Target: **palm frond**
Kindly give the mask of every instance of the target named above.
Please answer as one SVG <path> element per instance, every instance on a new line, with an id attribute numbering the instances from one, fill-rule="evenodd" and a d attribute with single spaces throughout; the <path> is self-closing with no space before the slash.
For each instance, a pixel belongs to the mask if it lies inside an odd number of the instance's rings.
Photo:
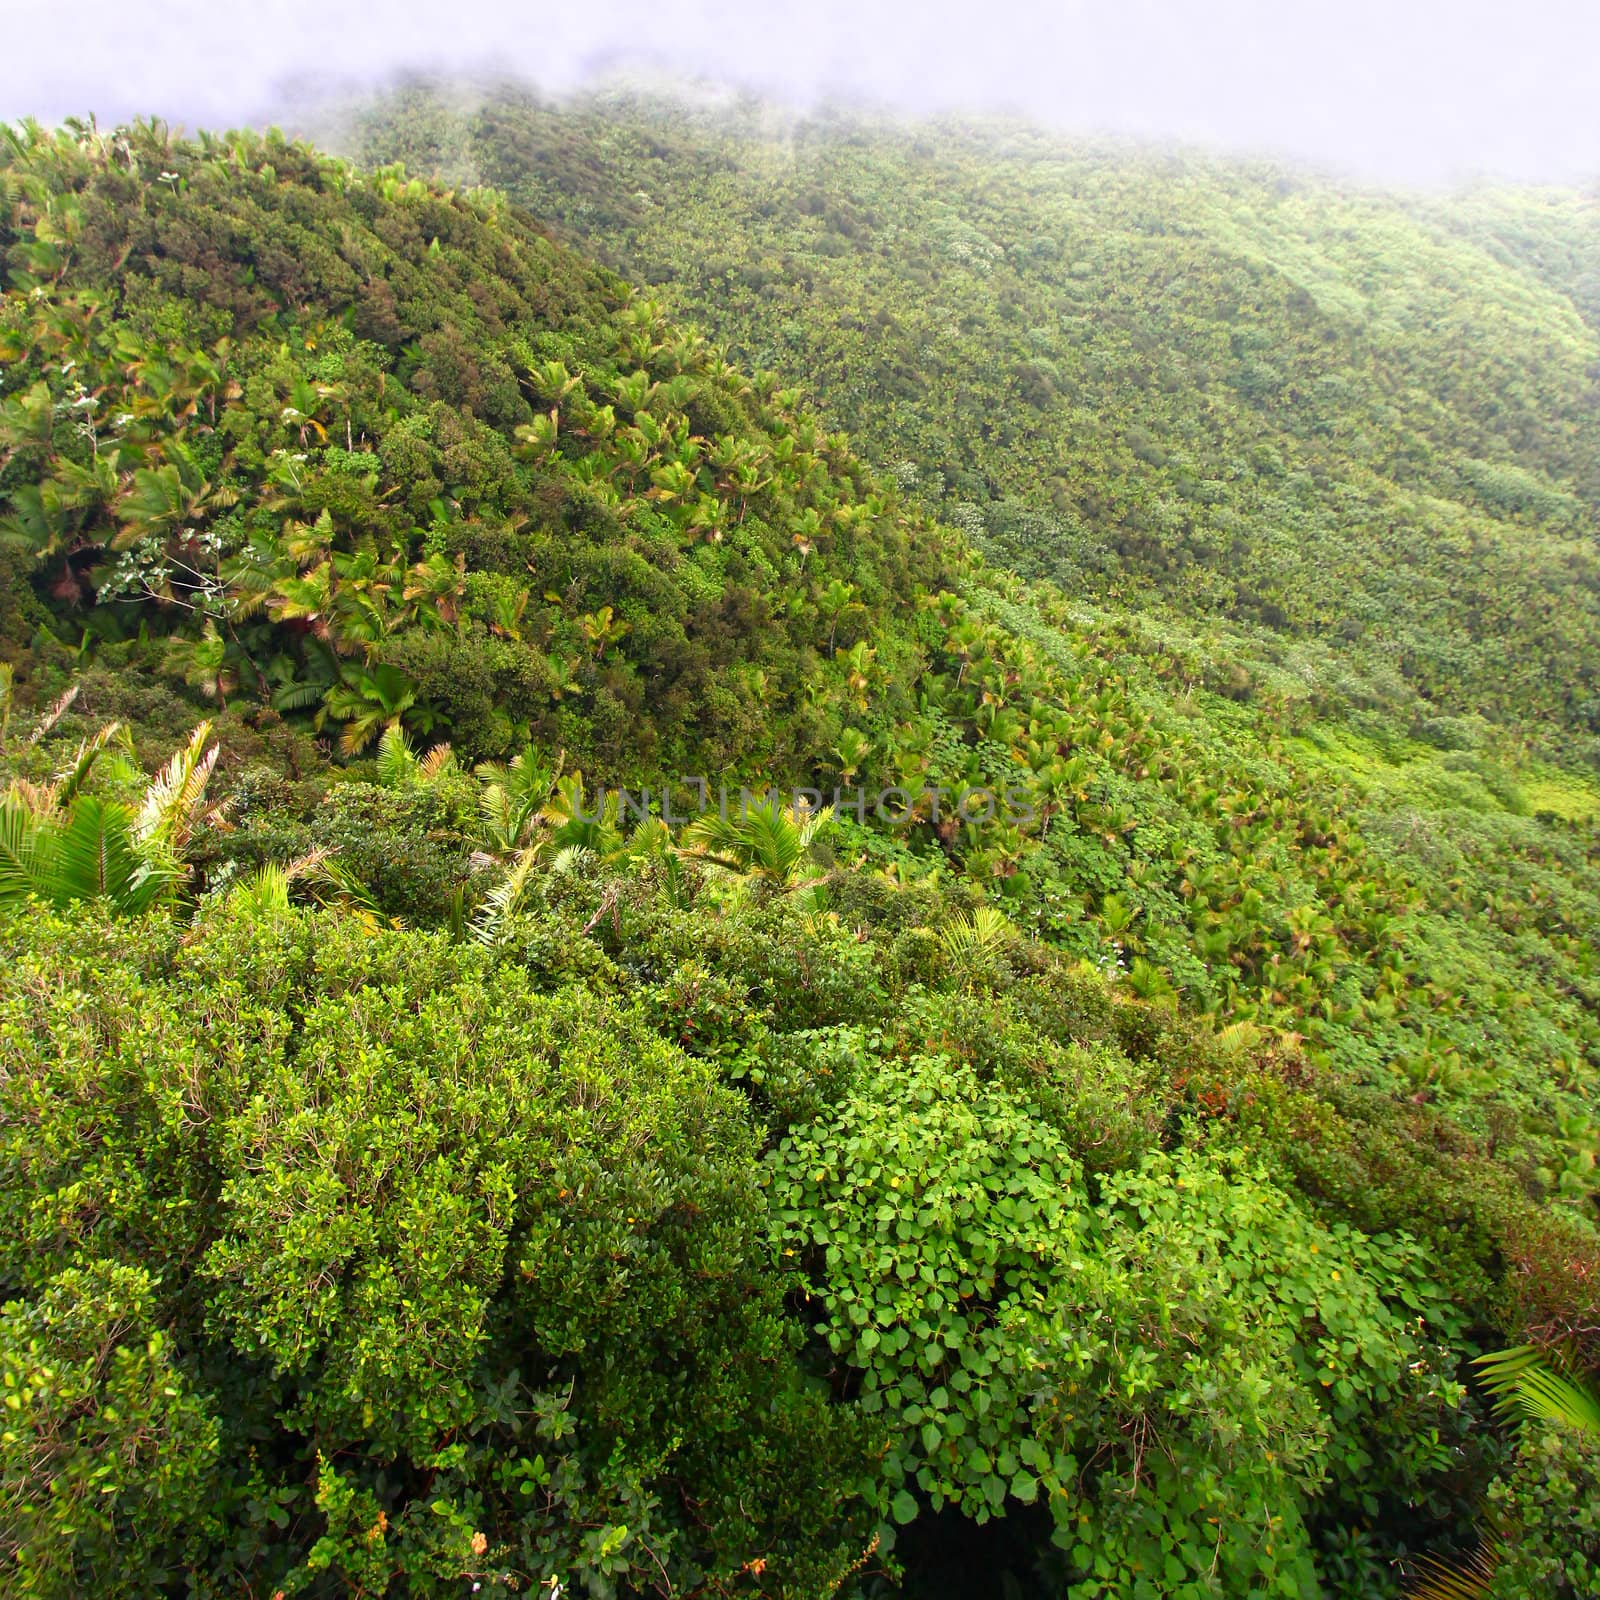
<path id="1" fill-rule="evenodd" d="M 418 775 L 424 782 L 431 783 L 436 781 L 445 774 L 458 770 L 456 760 L 451 746 L 447 741 L 433 746 L 418 764 Z"/>
<path id="2" fill-rule="evenodd" d="M 328 688 L 328 683 L 319 681 L 302 682 L 294 681 L 279 686 L 272 694 L 271 701 L 274 708 L 280 712 L 292 712 L 306 709 L 321 702 Z"/>
<path id="3" fill-rule="evenodd" d="M 76 797 L 92 771 L 101 753 L 120 730 L 121 725 L 114 721 L 103 727 L 88 739 L 81 742 L 73 762 L 56 780 L 53 786 L 58 807 L 68 804 Z"/>
<path id="4" fill-rule="evenodd" d="M 1015 937 L 1015 928 L 996 908 L 986 905 L 977 907 L 972 914 L 957 912 L 940 931 L 940 941 L 947 955 L 954 961 L 961 961 L 988 954 L 999 949 Z"/>
<path id="5" fill-rule="evenodd" d="M 1480 1356 L 1474 1363 L 1487 1390 L 1495 1397 L 1495 1413 L 1506 1418 L 1517 1416 L 1558 1423 L 1589 1433 L 1600 1434 L 1600 1400 L 1576 1383 L 1557 1373 L 1550 1365 L 1548 1354 L 1528 1344 Z"/>
<path id="6" fill-rule="evenodd" d="M 709 814 L 699 817 L 685 829 L 682 837 L 685 851 L 709 864 L 783 886 L 791 886 L 816 841 L 834 821 L 831 807 L 812 812 L 768 803 L 750 808 L 737 817 Z"/>
<path id="7" fill-rule="evenodd" d="M 1450 1562 L 1431 1556 L 1420 1557 L 1414 1575 L 1406 1590 L 1408 1600 L 1484 1600 L 1489 1594 L 1504 1552 L 1498 1540 L 1491 1535 L 1472 1555 Z"/>
<path id="8" fill-rule="evenodd" d="M 6 793 L 6 803 L 22 808 L 39 820 L 59 819 L 59 796 L 57 783 L 39 784 L 22 778 L 13 781 Z"/>
<path id="9" fill-rule="evenodd" d="M 243 915 L 252 920 L 287 912 L 290 907 L 290 879 L 285 867 L 276 863 L 267 863 L 234 884 L 229 890 L 225 902 L 229 910 Z"/>
<path id="10" fill-rule="evenodd" d="M 318 849 L 291 866 L 297 869 L 296 875 L 305 877 L 315 898 L 322 904 L 335 904 L 354 915 L 370 929 L 375 930 L 386 925 L 397 928 L 403 926 L 402 920 L 385 914 L 371 888 L 325 849 Z"/>
<path id="11" fill-rule="evenodd" d="M 399 724 L 395 723 L 385 729 L 380 739 L 376 761 L 377 776 L 381 784 L 390 788 L 401 787 L 413 781 L 417 775 L 419 764 L 415 751 L 408 736 Z"/>
<path id="12" fill-rule="evenodd" d="M 39 816 L 32 808 L 9 798 L 0 807 L 0 905 L 21 901 L 33 894 L 45 894 L 50 873 L 49 850 L 54 837 L 53 830 L 41 825 Z"/>
<path id="13" fill-rule="evenodd" d="M 584 877 L 597 866 L 600 858 L 592 848 L 581 844 L 564 846 L 551 857 L 549 870 L 555 876 Z"/>
<path id="14" fill-rule="evenodd" d="M 181 855 L 200 817 L 200 809 L 217 759 L 218 747 L 203 751 L 213 724 L 203 720 L 194 730 L 187 744 L 173 756 L 148 787 L 136 824 L 136 833 L 147 849 L 164 852 L 175 857 Z"/>
<path id="15" fill-rule="evenodd" d="M 327 846 L 319 846 L 305 854 L 287 862 L 269 862 L 236 881 L 227 892 L 223 902 L 230 911 L 252 917 L 272 915 L 290 909 L 293 884 L 302 879 L 321 881 L 327 877 L 324 869 L 332 852 Z"/>
<path id="16" fill-rule="evenodd" d="M 75 684 L 62 693 L 54 703 L 49 707 L 31 731 L 27 741 L 28 745 L 37 745 L 46 737 L 75 702 L 80 694 L 80 686 Z"/>
<path id="17" fill-rule="evenodd" d="M 49 896 L 58 903 L 82 899 L 108 899 L 119 914 L 130 915 L 146 911 L 172 887 L 181 872 L 175 861 L 151 850 L 140 834 L 138 820 L 128 807 L 83 795 L 58 831 L 47 882 Z"/>
<path id="18" fill-rule="evenodd" d="M 506 877 L 490 891 L 474 916 L 471 929 L 472 935 L 478 942 L 491 947 L 499 945 L 505 937 L 506 924 L 519 908 L 526 892 L 527 885 L 537 863 L 537 853 L 532 847 L 521 851 Z"/>

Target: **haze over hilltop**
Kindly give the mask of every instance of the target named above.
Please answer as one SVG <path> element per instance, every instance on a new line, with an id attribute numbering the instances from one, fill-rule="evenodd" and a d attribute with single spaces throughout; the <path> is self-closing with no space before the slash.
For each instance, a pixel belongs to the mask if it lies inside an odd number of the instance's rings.
<path id="1" fill-rule="evenodd" d="M 252 124 L 282 111 L 287 96 L 367 90 L 406 72 L 512 72 L 564 90 L 624 68 L 692 73 L 811 105 L 824 98 L 858 99 L 914 114 L 945 110 L 1017 112 L 1056 127 L 1198 142 L 1225 150 L 1273 152 L 1372 176 L 1433 184 L 1481 171 L 1528 181 L 1576 181 L 1600 171 L 1600 126 L 1593 114 L 1600 12 L 1575 0 L 1540 0 L 1514 9 L 1484 0 L 1462 4 L 1316 0 L 1290 8 L 1261 0 L 1216 3 L 1005 0 L 976 16 L 950 0 L 918 5 L 822 0 L 804 8 L 714 0 L 626 0 L 601 8 L 534 7 L 519 15 L 483 0 L 440 8 L 409 0 L 390 5 L 329 8 L 298 0 L 237 12 L 171 0 L 145 11 L 136 29 L 110 0 L 89 0 L 75 9 L 72 48 L 59 48 L 56 18 L 44 9 L 15 17 L 0 74 L 0 117 L 157 114 L 193 127 Z"/>

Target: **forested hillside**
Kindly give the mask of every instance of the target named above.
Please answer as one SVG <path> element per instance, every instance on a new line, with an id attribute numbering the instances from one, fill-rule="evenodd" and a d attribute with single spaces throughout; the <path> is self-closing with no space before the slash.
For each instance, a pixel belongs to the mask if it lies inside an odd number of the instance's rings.
<path id="1" fill-rule="evenodd" d="M 755 180 L 691 117 L 674 132 L 503 106 L 497 126 L 416 112 L 406 142 L 534 198 L 336 160 L 272 134 L 178 139 L 161 126 L 12 130 L 0 159 L 0 1242 L 0 1591 L 31 1595 L 650 1595 L 1397 1596 L 1447 1567 L 1494 1596 L 1592 1594 L 1598 1571 L 1600 865 L 1580 697 L 1594 692 L 1592 330 L 1557 293 L 1578 253 L 1516 277 L 1479 235 L 1376 208 L 1368 230 L 1419 229 L 1439 254 L 1411 285 L 1309 201 L 1296 290 L 1257 213 L 1270 182 L 1105 160 L 1039 178 L 1041 217 L 1075 184 L 1129 209 L 1120 229 L 1088 225 L 1055 276 L 1010 266 L 1022 160 L 926 155 L 914 135 L 829 137 L 826 178 Z M 1236 230 L 1230 253 L 1139 210 L 1155 184 Z M 1279 339 L 1241 355 L 1216 332 L 1217 263 L 1256 286 L 1229 317 Z M 958 211 L 999 253 L 913 209 L 968 167 Z M 628 273 L 673 280 L 642 288 L 555 239 L 583 222 Z M 1278 404 L 1239 388 L 1249 360 L 1274 368 Z M 641 176 L 651 161 L 686 188 L 674 209 Z M 857 245 L 826 213 L 881 210 Z M 1167 271 L 1177 236 L 1194 260 L 1189 290 Z M 1485 344 L 1474 307 L 1510 317 Z M 1213 474 L 1209 440 L 1247 466 Z"/>
<path id="2" fill-rule="evenodd" d="M 457 102 L 419 88 L 365 113 L 348 136 L 363 155 L 492 181 L 691 317 L 744 362 L 802 377 L 830 424 L 845 428 L 927 506 L 1028 576 L 1048 575 L 1088 601 L 1160 609 L 1188 633 L 1226 637 L 1241 664 L 1269 677 L 1278 666 L 1323 708 L 1380 703 L 1410 717 L 1432 707 L 1545 728 L 1550 747 L 1594 754 L 1600 729 L 1600 319 L 1600 222 L 1592 200 L 1490 191 L 1457 202 L 1408 201 L 1287 169 L 1068 142 L 1024 127 L 906 129 L 845 116 L 794 119 L 760 107 L 607 96 L 550 106 L 519 89 Z"/>

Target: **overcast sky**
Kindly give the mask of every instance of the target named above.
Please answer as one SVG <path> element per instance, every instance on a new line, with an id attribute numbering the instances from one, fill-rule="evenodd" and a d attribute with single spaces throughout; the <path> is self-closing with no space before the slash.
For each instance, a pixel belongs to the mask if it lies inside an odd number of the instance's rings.
<path id="1" fill-rule="evenodd" d="M 889 4 L 881 0 L 564 0 L 560 1 L 420 0 L 72 0 L 0 0 L 6 48 L 0 59 L 0 118 L 96 113 L 103 122 L 144 111 L 195 127 L 261 122 L 309 77 L 331 92 L 364 86 L 408 70 L 513 72 L 561 89 L 625 67 L 668 68 L 764 89 L 803 104 L 822 97 L 861 97 L 910 112 L 959 109 L 1019 112 L 1066 129 L 1108 131 L 1295 156 L 1366 175 L 1432 183 L 1483 172 L 1526 179 L 1565 180 L 1600 178 L 1600 0 L 979 0 Z"/>

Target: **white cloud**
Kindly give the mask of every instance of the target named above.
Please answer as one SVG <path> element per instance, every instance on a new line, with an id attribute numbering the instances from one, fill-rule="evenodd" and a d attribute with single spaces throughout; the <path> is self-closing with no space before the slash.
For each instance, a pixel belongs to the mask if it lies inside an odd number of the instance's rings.
<path id="1" fill-rule="evenodd" d="M 70 9 L 0 0 L 8 49 L 0 63 L 0 117 L 96 114 L 104 121 L 146 112 L 197 127 L 259 122 L 310 82 L 329 92 L 378 83 L 403 70 L 513 72 L 560 89 L 621 66 L 652 66 L 744 83 L 799 101 L 854 95 L 905 110 L 1015 110 L 1065 128 L 1198 140 L 1232 149 L 1279 152 L 1369 173 L 1429 181 L 1484 170 L 1525 178 L 1570 179 L 1600 174 L 1600 6 L 1592 0 L 1062 0 L 1058 3 L 849 0 L 614 0 L 605 4 L 494 4 L 479 0 L 393 0 L 387 4 L 270 0 L 239 9 L 191 0 L 78 0 Z"/>

